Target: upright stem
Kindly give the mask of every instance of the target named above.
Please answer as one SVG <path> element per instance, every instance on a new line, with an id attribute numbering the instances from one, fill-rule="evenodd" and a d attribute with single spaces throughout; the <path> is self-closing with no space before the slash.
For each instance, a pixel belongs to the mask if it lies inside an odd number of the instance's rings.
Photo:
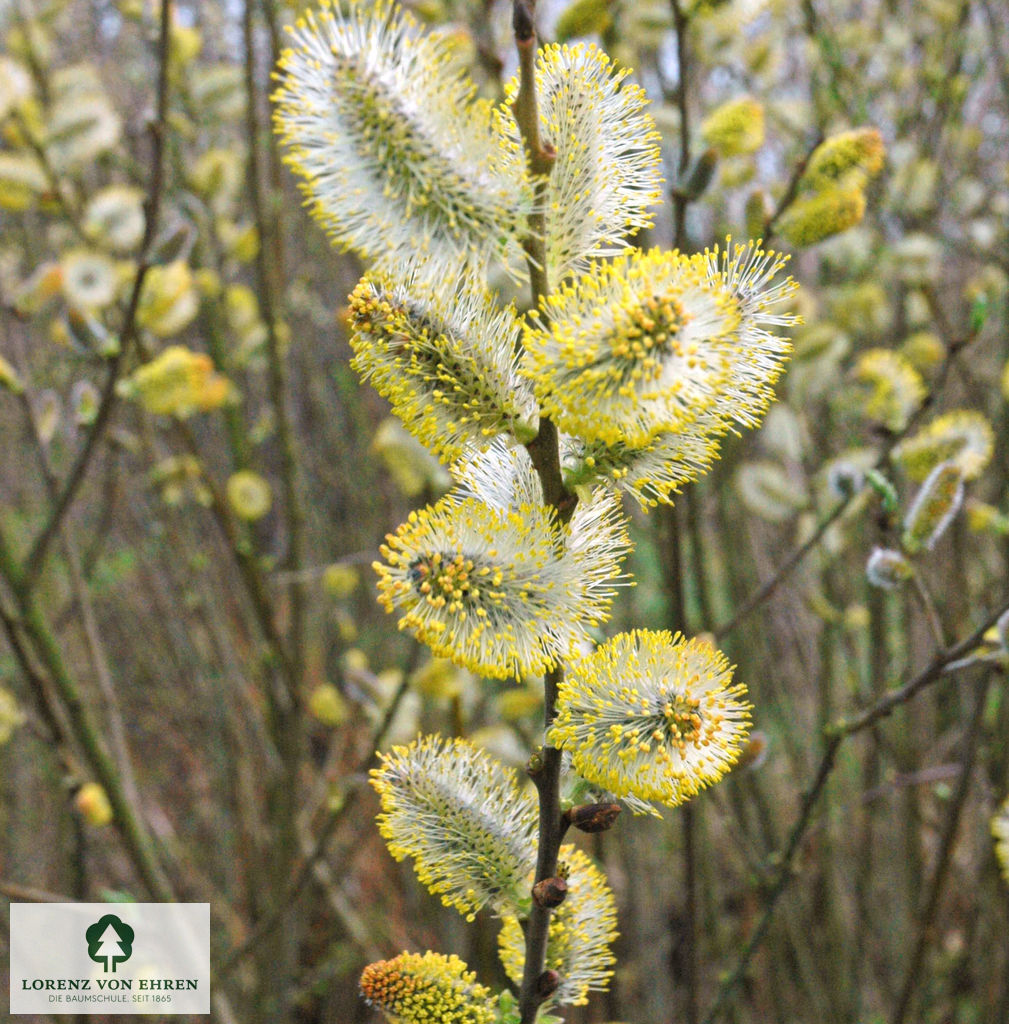
<path id="1" fill-rule="evenodd" d="M 677 97 L 680 120 L 679 130 L 680 140 L 680 157 L 678 165 L 678 176 L 681 181 L 686 173 L 691 157 L 689 115 L 687 85 L 688 54 L 687 43 L 688 17 L 679 0 L 671 0 L 671 4 L 676 42 L 678 69 L 678 79 Z M 682 249 L 686 241 L 686 210 L 689 200 L 677 187 L 672 191 L 674 231 L 674 248 Z"/>
<path id="2" fill-rule="evenodd" d="M 686 979 L 686 1024 L 697 1024 L 698 1015 L 697 956 L 697 902 L 696 855 L 697 823 L 692 805 L 688 803 L 681 811 L 683 832 L 684 938 L 686 949 L 684 960 Z M 678 74 L 677 101 L 680 116 L 679 131 L 680 151 L 677 172 L 680 183 L 684 179 L 691 160 L 690 126 L 688 98 L 688 68 L 689 56 L 687 44 L 688 16 L 679 0 L 671 0 L 676 44 Z M 666 592 L 670 600 L 670 612 L 673 631 L 687 631 L 683 578 L 681 525 L 679 509 L 673 506 L 664 510 L 668 529 L 668 564 L 665 575 Z M 673 243 L 676 250 L 683 250 L 686 244 L 686 212 L 690 199 L 677 187 L 672 190 L 673 214 Z"/>
<path id="3" fill-rule="evenodd" d="M 246 3 L 243 21 L 243 32 L 245 53 L 246 121 L 249 144 L 248 172 L 250 200 L 259 241 L 255 262 L 258 289 L 266 330 L 269 397 L 276 420 L 288 544 L 282 567 L 293 572 L 299 571 L 303 563 L 303 512 L 297 489 L 297 460 L 288 399 L 286 373 L 278 331 L 279 314 L 278 305 L 280 281 L 283 269 L 280 265 L 280 236 L 276 218 L 264 203 L 264 173 L 260 140 L 261 132 L 256 84 L 255 45 L 252 1 Z M 300 669 L 304 613 L 304 589 L 292 581 L 289 590 L 290 616 L 290 657 L 297 673 Z"/>
<path id="4" fill-rule="evenodd" d="M 941 898 L 946 891 L 945 887 L 961 816 L 970 787 L 978 746 L 981 736 L 982 719 L 988 692 L 993 677 L 990 673 L 985 683 L 977 688 L 970 720 L 965 737 L 959 781 L 952 798 L 940 842 L 940 846 L 919 924 L 915 945 L 896 1006 L 890 1024 L 904 1024 L 920 979 L 926 951 L 933 934 L 933 929 Z"/>
<path id="5" fill-rule="evenodd" d="M 553 148 L 541 141 L 535 79 L 536 38 L 533 20 L 533 4 L 522 0 L 513 0 L 513 23 L 518 54 L 520 84 L 513 108 L 526 150 L 528 164 L 534 180 L 535 206 L 528 219 L 528 234 L 523 241 L 530 277 L 533 302 L 542 309 L 541 300 L 549 294 L 546 245 L 545 192 L 555 156 Z M 539 830 L 535 882 L 556 876 L 558 853 L 565 829 L 560 812 L 560 785 L 561 751 L 546 744 L 531 774 L 539 795 Z M 521 1024 L 533 1024 L 546 997 L 540 980 L 545 968 L 551 909 L 533 903 L 526 927 L 525 961 L 519 997 Z M 541 482 L 545 503 L 555 508 L 560 525 L 568 523 L 578 500 L 565 489 L 561 475 L 557 430 L 552 421 L 543 417 L 537 437 L 526 446 Z M 544 676 L 544 728 L 548 730 L 556 714 L 556 700 L 564 669 L 559 665 Z"/>

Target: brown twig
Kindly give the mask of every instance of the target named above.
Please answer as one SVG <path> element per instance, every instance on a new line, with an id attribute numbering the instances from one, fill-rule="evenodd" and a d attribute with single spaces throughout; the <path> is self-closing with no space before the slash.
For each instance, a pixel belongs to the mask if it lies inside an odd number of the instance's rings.
<path id="1" fill-rule="evenodd" d="M 114 821 L 142 881 L 154 898 L 167 903 L 174 899 L 171 887 L 160 863 L 149 832 L 127 797 L 117 768 L 107 752 L 99 730 L 54 638 L 30 589 L 24 586 L 12 551 L 5 537 L 0 533 L 0 572 L 18 599 L 20 618 L 16 626 L 28 642 L 48 675 L 46 682 L 56 693 L 70 725 L 70 731 L 83 752 L 89 768 L 106 791 L 114 812 Z M 28 678 L 36 678 L 34 667 L 27 659 L 27 645 L 11 644 Z M 3 614 L 8 634 L 15 628 L 14 622 L 7 624 L 8 616 Z"/>
<path id="2" fill-rule="evenodd" d="M 238 946 L 231 950 L 217 969 L 216 976 L 221 979 L 228 974 L 266 938 L 281 922 L 300 896 L 337 829 L 357 800 L 361 787 L 357 786 L 347 792 L 339 807 L 330 811 L 314 839 L 303 845 L 301 862 L 271 911 L 258 922 L 253 932 Z M 382 744 L 403 699 L 408 691 L 410 678 L 415 670 L 421 647 L 416 643 L 411 649 L 402 679 L 385 710 L 379 724 L 370 739 L 369 752 L 352 775 L 363 776 L 378 762 L 378 750 Z"/>
<path id="3" fill-rule="evenodd" d="M 987 695 L 994 673 L 990 671 L 985 674 L 985 684 L 978 687 L 970 720 L 964 740 L 961 771 L 957 786 L 952 796 L 943 829 L 935 865 L 920 919 L 914 948 L 890 1024 L 904 1024 L 920 975 L 939 904 L 950 866 L 960 819 L 970 787 L 978 746 L 982 732 L 981 728 Z"/>
<path id="4" fill-rule="evenodd" d="M 776 904 L 793 876 L 793 858 L 812 819 L 812 815 L 834 766 L 842 737 L 835 735 L 829 739 L 813 780 L 803 796 L 798 816 L 778 860 L 780 865 L 776 876 L 767 893 L 763 912 L 741 952 L 733 969 L 723 980 L 713 1005 L 703 1020 L 701 1024 L 714 1024 L 721 1016 L 737 986 L 742 980 L 753 956 L 764 940 L 772 919 Z"/>
<path id="5" fill-rule="evenodd" d="M 140 800 L 132 765 L 125 728 L 109 662 L 85 579 L 81 559 L 67 524 L 63 523 L 60 529 L 61 541 L 66 561 L 70 584 L 79 613 L 80 625 L 94 675 L 103 698 L 111 744 L 127 797 L 134 806 L 135 813 L 140 813 Z M 50 498 L 54 498 L 56 491 L 56 481 L 31 403 L 26 393 L 21 394 L 24 413 L 36 451 L 43 479 Z"/>
<path id="6" fill-rule="evenodd" d="M 718 641 L 731 633 L 751 614 L 776 592 L 778 588 L 818 545 L 833 524 L 838 521 L 851 506 L 858 495 L 853 495 L 834 506 L 817 525 L 812 534 L 785 559 L 771 577 L 758 587 L 736 610 L 729 619 L 711 630 Z M 972 330 L 964 335 L 949 341 L 945 358 L 936 375 L 934 385 L 908 420 L 903 430 L 890 436 L 875 461 L 874 468 L 883 466 L 896 445 L 914 429 L 935 403 L 936 397 L 944 386 L 955 360 L 977 338 L 978 330 Z"/>
<path id="7" fill-rule="evenodd" d="M 297 460 L 287 393 L 287 383 L 278 330 L 276 266 L 268 263 L 267 253 L 274 251 L 278 234 L 275 217 L 268 218 L 264 208 L 260 142 L 261 133 L 258 114 L 255 78 L 252 4 L 251 0 L 245 6 L 243 25 L 245 51 L 246 127 L 249 143 L 248 175 L 250 201 L 259 242 L 255 259 L 258 295 L 267 332 L 266 345 L 270 402 L 275 415 L 289 547 L 280 568 L 294 572 L 300 570 L 303 560 L 303 506 L 297 490 Z M 290 607 L 290 652 L 296 671 L 299 667 L 304 618 L 304 593 L 294 585 L 287 588 Z"/>
<path id="8" fill-rule="evenodd" d="M 690 163 L 691 149 L 687 82 L 689 57 L 687 43 L 689 19 L 679 0 L 671 0 L 678 66 L 678 80 L 676 96 L 679 115 L 680 158 L 678 164 L 678 178 L 682 180 Z M 686 211 L 691 199 L 678 188 L 674 188 L 671 194 L 673 205 L 673 236 L 674 248 L 681 251 L 686 243 Z"/>
<path id="9" fill-rule="evenodd" d="M 803 156 L 795 163 L 785 190 L 774 211 L 766 223 L 764 233 L 764 243 L 770 242 L 774 237 L 776 224 L 793 203 L 798 195 L 799 185 L 804 174 L 810 158 L 815 150 L 822 142 L 824 137 L 822 131 L 818 130 Z"/>
<path id="10" fill-rule="evenodd" d="M 973 632 L 960 642 L 937 653 L 925 668 L 904 685 L 886 694 L 871 706 L 858 714 L 834 723 L 829 729 L 834 733 L 846 737 L 871 727 L 893 713 L 897 708 L 912 698 L 921 690 L 934 683 L 942 677 L 952 663 L 960 660 L 976 649 L 986 633 L 1009 608 L 1008 596 Z"/>
<path id="11" fill-rule="evenodd" d="M 866 711 L 849 719 L 836 722 L 825 730 L 826 745 L 813 780 L 803 798 L 798 817 L 780 854 L 773 857 L 779 864 L 778 872 L 767 893 L 763 912 L 731 971 L 725 976 L 712 1007 L 701 1024 L 712 1024 L 722 1016 L 734 991 L 744 977 L 750 962 L 766 936 L 777 903 L 793 876 L 793 858 L 812 819 L 812 815 L 835 764 L 840 745 L 849 737 L 876 724 L 927 686 L 941 678 L 949 666 L 975 649 L 985 633 L 1009 608 L 1009 596 L 969 635 L 936 655 L 928 666 L 907 683 L 882 698 Z"/>
<path id="12" fill-rule="evenodd" d="M 545 192 L 556 154 L 551 146 L 541 140 L 535 79 L 536 39 L 533 17 L 534 4 L 523 0 L 513 0 L 513 25 L 519 60 L 519 89 L 512 109 L 523 140 L 536 195 L 534 210 L 528 218 L 528 232 L 522 244 L 526 253 L 534 304 L 542 309 L 542 301 L 549 293 L 546 246 Z M 545 744 L 530 773 L 539 796 L 539 833 L 534 884 L 556 875 L 558 852 L 565 830 L 560 811 L 560 785 L 561 751 Z M 519 995 L 520 1024 L 533 1024 L 545 997 L 538 983 L 545 967 L 551 909 L 534 902 L 525 929 L 525 959 Z M 545 503 L 556 509 L 559 523 L 567 523 L 574 510 L 577 499 L 566 491 L 561 477 L 557 429 L 548 418 L 542 417 L 538 436 L 526 446 L 541 482 Z M 560 665 L 544 676 L 544 723 L 547 730 L 553 721 L 559 685 L 564 673 Z"/>

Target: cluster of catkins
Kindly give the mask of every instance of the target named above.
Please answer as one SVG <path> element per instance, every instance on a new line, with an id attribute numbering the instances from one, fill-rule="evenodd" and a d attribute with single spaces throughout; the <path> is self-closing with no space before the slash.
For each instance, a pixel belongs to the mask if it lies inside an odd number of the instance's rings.
<path id="1" fill-rule="evenodd" d="M 487 678 L 528 677 L 566 666 L 545 743 L 562 750 L 568 781 L 641 811 L 686 800 L 730 769 L 747 734 L 750 708 L 724 656 L 703 639 L 650 631 L 624 632 L 597 646 L 594 632 L 606 621 L 630 543 L 622 492 L 648 511 L 710 468 L 725 434 L 760 423 L 789 350 L 785 306 L 796 285 L 777 276 L 786 259 L 753 243 L 691 254 L 630 248 L 625 238 L 648 224 L 661 187 L 659 141 L 643 92 L 594 45 L 545 46 L 534 57 L 539 133 L 553 160 L 546 181 L 531 174 L 513 104 L 520 85 L 511 82 L 500 107 L 477 97 L 475 86 L 454 70 L 450 38 L 422 33 L 409 15 L 384 2 L 305 14 L 280 65 L 275 121 L 313 212 L 338 244 L 358 254 L 370 268 L 351 295 L 348 319 L 355 369 L 385 397 L 410 433 L 451 468 L 455 487 L 389 535 L 377 567 L 381 603 L 432 652 Z M 427 736 L 387 753 L 372 780 L 381 797 L 380 828 L 395 858 L 413 858 L 420 881 L 467 917 L 488 906 L 501 918 L 500 952 L 510 978 L 522 978 L 524 951 L 521 921 L 529 912 L 537 843 L 537 803 L 513 772 L 465 740 Z M 602 872 L 576 846 L 560 849 L 567 894 L 551 919 L 546 967 L 555 973 L 554 1004 L 580 1004 L 610 977 L 616 912 Z M 512 997 L 482 988 L 459 959 L 428 952 L 372 964 L 362 976 L 362 994 L 396 1022 L 507 1020 Z M 543 484 L 527 448 L 548 420 L 556 428 L 566 507 L 545 501 Z M 529 280 L 528 252 L 542 252 L 536 276 L 555 285 L 523 316 L 501 291 Z M 529 248 L 530 216 L 543 232 Z"/>

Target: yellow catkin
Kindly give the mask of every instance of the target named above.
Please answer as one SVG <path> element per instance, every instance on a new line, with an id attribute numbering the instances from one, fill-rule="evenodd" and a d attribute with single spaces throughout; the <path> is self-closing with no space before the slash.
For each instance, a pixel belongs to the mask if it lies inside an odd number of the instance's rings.
<path id="1" fill-rule="evenodd" d="M 865 197 L 861 188 L 856 185 L 843 188 L 834 188 L 797 201 L 789 207 L 776 226 L 783 237 L 795 246 L 811 246 L 860 223 L 865 211 Z"/>
<path id="2" fill-rule="evenodd" d="M 955 410 L 938 417 L 910 437 L 901 441 L 891 452 L 891 458 L 914 481 L 923 481 L 938 463 L 952 461 L 957 465 L 966 481 L 974 480 L 981 474 L 991 460 L 994 450 L 994 431 L 984 415 L 974 410 Z"/>
<path id="3" fill-rule="evenodd" d="M 455 955 L 447 956 L 435 953 L 413 954 L 404 952 L 397 957 L 372 963 L 365 968 L 360 979 L 360 991 L 369 1004 L 381 1010 L 392 1024 L 494 1024 L 496 1017 L 496 999 L 488 988 L 477 983 L 473 972 L 467 971 L 467 965 Z"/>
<path id="4" fill-rule="evenodd" d="M 748 729 L 750 705 L 744 701 L 745 687 L 731 684 L 732 670 L 724 656 L 702 638 L 687 639 L 664 632 L 638 630 L 618 635 L 591 654 L 570 664 L 560 688 L 557 716 L 547 736 L 550 742 L 571 753 L 574 767 L 583 777 L 615 793 L 675 806 L 721 778 L 735 762 Z"/>
<path id="5" fill-rule="evenodd" d="M 1009 886 L 1009 796 L 1003 802 L 991 820 L 991 829 L 995 844 L 995 852 L 1004 879 Z"/>
<path id="6" fill-rule="evenodd" d="M 419 880 L 445 903 L 471 919 L 479 909 L 488 905 L 500 913 L 514 912 L 528 892 L 526 880 L 535 863 L 537 808 L 530 792 L 519 787 L 517 774 L 465 739 L 446 740 L 439 736 L 426 736 L 381 756 L 382 766 L 372 771 L 371 782 L 382 800 L 378 826 L 392 856 L 398 860 L 412 859 Z"/>
<path id="7" fill-rule="evenodd" d="M 763 145 L 765 132 L 764 106 L 752 97 L 744 96 L 724 103 L 711 112 L 701 125 L 701 134 L 706 143 L 716 149 L 720 155 L 727 157 L 752 154 Z"/>
<path id="8" fill-rule="evenodd" d="M 880 132 L 874 128 L 861 128 L 832 135 L 818 146 L 811 156 L 800 183 L 802 187 L 818 192 L 843 185 L 862 187 L 881 171 L 885 158 L 885 148 Z"/>

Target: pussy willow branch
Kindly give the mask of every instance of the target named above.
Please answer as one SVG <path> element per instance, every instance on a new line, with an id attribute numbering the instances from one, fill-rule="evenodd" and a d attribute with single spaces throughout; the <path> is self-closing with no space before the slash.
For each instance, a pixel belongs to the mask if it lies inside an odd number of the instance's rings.
<path id="1" fill-rule="evenodd" d="M 818 524 L 811 535 L 789 555 L 773 574 L 746 599 L 728 620 L 711 630 L 717 641 L 732 633 L 747 618 L 773 595 L 778 588 L 819 544 L 832 525 L 839 520 L 851 506 L 857 495 L 853 495 L 834 506 Z M 882 467 L 897 444 L 908 435 L 934 405 L 937 397 L 943 388 L 955 360 L 978 337 L 979 329 L 973 329 L 964 335 L 948 341 L 946 354 L 932 388 L 909 419 L 903 430 L 889 437 L 874 464 L 875 469 Z"/>
<path id="2" fill-rule="evenodd" d="M 81 629 L 89 655 L 91 666 L 104 700 L 104 708 L 112 748 L 127 797 L 139 815 L 140 801 L 127 741 L 125 728 L 109 662 L 101 636 L 77 547 L 66 522 L 61 527 L 60 534 L 72 592 L 79 612 Z M 27 393 L 21 393 L 23 409 L 47 491 L 51 499 L 56 495 L 56 482 L 45 446 L 42 442 L 35 414 Z"/>
<path id="3" fill-rule="evenodd" d="M 678 179 L 682 181 L 689 165 L 691 152 L 688 94 L 687 85 L 689 56 L 687 42 L 689 20 L 680 0 L 671 0 L 671 7 L 675 32 L 678 69 L 677 102 L 680 118 L 679 130 L 680 140 L 680 155 L 678 165 Z M 691 200 L 678 188 L 674 188 L 671 193 L 673 204 L 674 248 L 681 250 L 686 242 L 685 224 L 686 220 L 686 210 Z"/>
<path id="4" fill-rule="evenodd" d="M 530 274 L 533 303 L 542 309 L 541 300 L 550 293 L 547 273 L 545 191 L 556 153 L 540 136 L 535 71 L 537 43 L 533 19 L 534 5 L 526 0 L 513 0 L 513 25 L 519 60 L 519 88 L 513 107 L 535 185 L 535 209 L 528 219 L 528 233 L 523 242 Z M 535 882 L 556 876 L 559 848 L 565 831 L 560 812 L 560 785 L 561 751 L 544 744 L 537 769 L 531 773 L 539 795 L 539 828 Z M 551 910 L 534 902 L 525 929 L 525 959 L 519 995 L 520 1024 L 533 1024 L 545 997 L 538 986 L 545 967 Z M 566 491 L 561 477 L 557 429 L 548 418 L 542 417 L 538 436 L 526 447 L 540 479 L 545 502 L 556 510 L 560 524 L 569 522 L 577 500 Z M 556 713 L 556 700 L 564 669 L 560 665 L 544 676 L 544 728 L 549 728 Z"/>
<path id="5" fill-rule="evenodd" d="M 686 995 L 686 1024 L 697 1024 L 698 1010 L 696 847 L 697 821 L 692 804 L 682 807 L 683 864 Z M 690 163 L 691 148 L 688 83 L 689 79 L 688 16 L 680 0 L 671 0 L 676 45 L 678 72 L 677 103 L 680 116 L 679 130 L 680 152 L 678 167 L 678 181 L 683 181 Z M 687 630 L 682 559 L 682 535 L 679 507 L 669 506 L 661 511 L 668 530 L 668 550 L 669 562 L 664 573 L 665 588 L 670 601 L 671 626 L 674 632 Z M 686 245 L 686 214 L 690 199 L 678 186 L 671 190 L 673 206 L 673 247 L 682 251 Z"/>
<path id="6" fill-rule="evenodd" d="M 309 845 L 304 846 L 302 860 L 273 909 L 257 923 L 256 927 L 241 944 L 230 951 L 217 970 L 216 977 L 226 977 L 275 928 L 280 924 L 310 879 L 314 868 L 324 854 L 328 844 L 358 798 L 362 786 L 356 786 L 348 790 L 338 808 L 329 812 L 318 832 Z M 352 775 L 363 777 L 378 761 L 378 750 L 386 736 L 398 709 L 409 688 L 409 680 L 417 665 L 421 648 L 419 644 L 414 644 L 411 648 L 402 679 L 385 710 L 381 720 L 370 738 L 369 752 Z"/>
<path id="7" fill-rule="evenodd" d="M 721 1018 L 736 988 L 744 977 L 751 960 L 766 936 L 778 901 L 794 875 L 793 858 L 812 820 L 814 811 L 828 779 L 835 765 L 838 751 L 845 739 L 875 725 L 928 686 L 943 677 L 949 666 L 975 649 L 987 631 L 1009 608 L 1009 595 L 969 636 L 935 655 L 929 665 L 904 685 L 888 693 L 865 711 L 829 725 L 825 731 L 826 744 L 812 783 L 804 795 L 798 817 L 781 852 L 772 859 L 779 864 L 777 873 L 767 892 L 763 912 L 741 952 L 732 970 L 725 976 L 711 1008 L 701 1024 L 712 1024 Z"/>
<path id="8" fill-rule="evenodd" d="M 950 802 L 940 840 L 940 845 L 920 920 L 914 948 L 890 1024 L 904 1024 L 920 977 L 925 955 L 952 858 L 959 823 L 970 787 L 978 747 L 982 734 L 983 713 L 994 673 L 990 669 L 985 675 L 985 683 L 977 687 L 971 718 L 964 741 L 960 777 Z"/>
<path id="9" fill-rule="evenodd" d="M 23 585 L 14 555 L 4 536 L 0 533 L 0 571 L 18 600 L 19 620 L 10 626 L 22 632 L 47 672 L 48 682 L 56 693 L 90 769 L 107 793 L 114 812 L 114 821 L 142 881 L 152 896 L 160 902 L 172 902 L 174 898 L 170 885 L 157 856 L 149 833 L 127 797 L 117 767 L 106 750 L 99 730 L 34 597 L 33 592 Z M 19 645 L 12 645 L 19 659 L 27 652 Z M 30 679 L 35 674 L 29 664 L 21 666 Z"/>
<path id="10" fill-rule="evenodd" d="M 277 246 L 279 233 L 276 218 L 268 215 L 264 206 L 261 131 L 258 113 L 258 95 L 256 87 L 255 48 L 252 0 L 247 0 L 243 17 L 243 35 L 245 52 L 246 126 L 249 143 L 248 169 L 250 201 L 259 242 L 255 259 L 258 295 L 267 331 L 266 344 L 270 401 L 275 415 L 288 539 L 288 549 L 281 568 L 297 572 L 303 564 L 303 507 L 297 492 L 297 460 L 288 399 L 288 384 L 278 336 L 278 278 L 282 273 Z M 300 671 L 305 599 L 303 590 L 293 585 L 288 588 L 290 607 L 290 654 L 296 671 Z"/>
<path id="11" fill-rule="evenodd" d="M 1009 609 L 1009 595 L 983 621 L 972 633 L 959 642 L 938 652 L 924 669 L 904 685 L 886 694 L 864 711 L 838 721 L 829 727 L 829 731 L 847 737 L 872 726 L 891 715 L 896 708 L 905 703 L 923 689 L 939 680 L 947 671 L 948 666 L 966 656 L 978 647 L 984 635 Z"/>
<path id="12" fill-rule="evenodd" d="M 152 251 L 157 234 L 164 189 L 165 167 L 165 141 L 168 129 L 167 118 L 169 99 L 169 45 L 173 0 L 163 0 L 159 28 L 157 102 L 155 120 L 150 127 L 152 143 L 151 175 L 145 202 L 145 225 L 134 280 L 120 330 L 118 351 L 111 357 L 91 428 L 54 504 L 47 521 L 32 546 L 25 562 L 21 585 L 29 589 L 44 565 L 48 550 L 83 481 L 93 456 L 109 422 L 117 399 L 116 386 L 128 352 L 137 336 L 137 314 L 143 285 L 152 263 Z"/>

